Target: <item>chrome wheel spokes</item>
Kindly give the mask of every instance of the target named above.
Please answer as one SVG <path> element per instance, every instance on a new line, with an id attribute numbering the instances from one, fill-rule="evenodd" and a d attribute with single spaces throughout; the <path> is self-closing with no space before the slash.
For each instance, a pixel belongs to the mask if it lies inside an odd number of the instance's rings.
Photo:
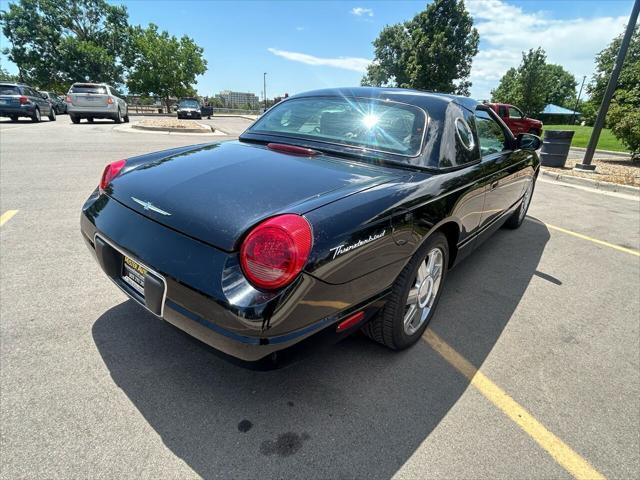
<path id="1" fill-rule="evenodd" d="M 424 323 L 428 317 L 440 287 L 444 265 L 444 256 L 442 250 L 438 248 L 433 248 L 419 266 L 416 277 L 408 294 L 406 302 L 404 318 L 404 330 L 407 335 L 413 335 Z"/>

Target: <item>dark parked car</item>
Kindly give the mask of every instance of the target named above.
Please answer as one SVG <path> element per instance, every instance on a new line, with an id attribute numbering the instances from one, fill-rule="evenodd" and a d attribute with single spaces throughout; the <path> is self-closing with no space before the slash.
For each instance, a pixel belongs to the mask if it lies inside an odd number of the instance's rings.
<path id="1" fill-rule="evenodd" d="M 177 119 L 202 119 L 202 112 L 200 102 L 196 99 L 182 99 L 178 102 L 177 109 Z"/>
<path id="2" fill-rule="evenodd" d="M 48 98 L 44 95 L 28 85 L 11 83 L 0 83 L 0 117 L 9 117 L 13 122 L 17 121 L 19 117 L 29 117 L 34 122 L 40 122 L 43 115 L 48 117 L 50 121 L 56 121 L 56 113 Z"/>
<path id="3" fill-rule="evenodd" d="M 83 206 L 81 220 L 83 238 L 105 273 L 124 292 L 148 310 L 217 349 L 241 360 L 272 362 L 273 358 L 308 350 L 314 344 L 338 340 L 360 329 L 373 339 L 395 350 L 407 348 L 418 340 L 433 316 L 449 270 L 499 227 L 519 228 L 526 215 L 539 169 L 539 138 L 525 133 L 515 138 L 491 108 L 467 98 L 400 89 L 355 88 L 317 91 L 290 97 L 270 109 L 234 142 L 188 146 L 113 162 L 105 168 L 99 185 Z"/>
<path id="4" fill-rule="evenodd" d="M 55 113 L 58 114 L 63 114 L 67 112 L 67 105 L 64 101 L 64 97 L 61 96 L 52 92 L 43 91 L 42 94 L 46 96 L 46 97 L 54 107 Z"/>

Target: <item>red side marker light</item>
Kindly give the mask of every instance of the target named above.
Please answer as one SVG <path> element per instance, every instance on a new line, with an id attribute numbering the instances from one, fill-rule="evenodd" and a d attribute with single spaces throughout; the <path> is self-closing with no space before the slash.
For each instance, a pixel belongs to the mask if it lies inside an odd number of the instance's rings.
<path id="1" fill-rule="evenodd" d="M 365 311 L 361 311 L 344 320 L 339 323 L 336 328 L 336 332 L 341 332 L 348 329 L 357 324 L 363 319 L 365 315 Z"/>
<path id="2" fill-rule="evenodd" d="M 285 144 L 275 143 L 268 143 L 267 146 L 268 148 L 273 150 L 296 155 L 309 156 L 314 156 L 319 154 L 320 152 L 312 149 L 298 146 Z"/>
<path id="3" fill-rule="evenodd" d="M 126 165 L 126 160 L 122 159 L 111 163 L 106 166 L 104 170 L 99 184 L 99 188 L 102 193 L 110 183 L 119 173 Z"/>

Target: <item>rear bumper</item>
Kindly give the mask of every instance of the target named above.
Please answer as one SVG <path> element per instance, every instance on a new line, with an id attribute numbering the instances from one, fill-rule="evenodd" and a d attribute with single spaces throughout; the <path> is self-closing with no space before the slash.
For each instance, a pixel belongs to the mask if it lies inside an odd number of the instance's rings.
<path id="1" fill-rule="evenodd" d="M 247 284 L 230 290 L 225 287 L 225 278 L 235 285 L 243 282 L 233 278 L 234 254 L 221 251 L 162 226 L 107 197 L 94 194 L 82 209 L 81 228 L 84 240 L 105 273 L 123 292 L 156 315 L 226 355 L 259 368 L 272 360 L 277 352 L 279 357 L 290 359 L 323 345 L 334 343 L 357 330 L 383 305 L 387 290 L 361 298 L 367 290 L 363 285 L 328 285 L 304 273 L 291 287 L 276 295 L 260 294 L 251 298 L 246 292 L 252 288 Z M 120 278 L 123 254 L 151 268 L 151 277 L 158 289 L 155 293 L 145 285 L 145 297 L 142 296 Z M 354 312 L 363 310 L 367 314 L 361 323 L 340 333 L 336 333 L 335 324 Z M 371 283 L 365 278 L 357 281 Z"/>
<path id="2" fill-rule="evenodd" d="M 102 118 L 114 118 L 117 114 L 117 107 L 114 105 L 106 105 L 102 107 L 95 106 L 85 107 L 76 106 L 71 104 L 67 104 L 67 113 L 73 115 L 85 117 Z"/>
<path id="3" fill-rule="evenodd" d="M 35 110 L 35 105 L 24 105 L 16 106 L 2 105 L 0 108 L 0 116 L 6 116 L 4 117 L 13 116 L 29 116 L 29 117 L 33 115 Z"/>

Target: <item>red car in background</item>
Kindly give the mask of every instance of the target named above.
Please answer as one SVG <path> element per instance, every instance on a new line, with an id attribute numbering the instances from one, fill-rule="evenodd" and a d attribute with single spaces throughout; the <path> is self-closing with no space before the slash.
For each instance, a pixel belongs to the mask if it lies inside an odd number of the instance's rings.
<path id="1" fill-rule="evenodd" d="M 509 128 L 515 137 L 516 136 L 521 133 L 530 133 L 539 136 L 542 134 L 543 124 L 541 121 L 527 117 L 520 109 L 512 105 L 499 103 L 488 103 L 487 105 L 493 109 Z"/>

